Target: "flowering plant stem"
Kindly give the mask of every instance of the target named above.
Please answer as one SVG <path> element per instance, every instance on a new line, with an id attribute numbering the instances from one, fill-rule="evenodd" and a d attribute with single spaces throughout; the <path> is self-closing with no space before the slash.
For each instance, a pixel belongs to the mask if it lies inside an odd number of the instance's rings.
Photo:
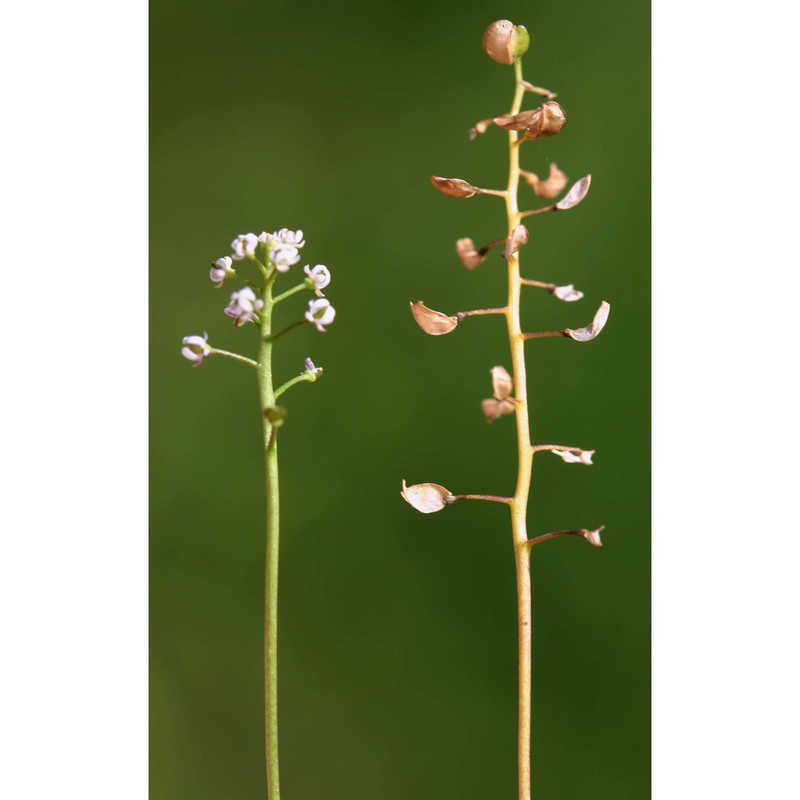
<path id="1" fill-rule="evenodd" d="M 527 532 L 526 517 L 533 462 L 527 394 L 527 383 L 524 344 L 525 340 L 520 324 L 520 291 L 521 287 L 519 253 L 508 256 L 508 298 L 506 316 L 515 385 L 518 458 L 517 482 L 513 500 L 510 505 L 516 570 L 518 617 L 518 800 L 531 800 L 531 768 L 530 764 L 532 652 L 530 556 Z M 505 198 L 509 238 L 520 221 L 517 196 L 520 177 L 518 135 L 517 131 L 509 131 L 509 177 Z M 514 62 L 516 88 L 510 115 L 519 113 L 525 90 L 523 83 L 521 57 Z"/>
<path id="2" fill-rule="evenodd" d="M 263 427 L 263 443 L 265 456 L 267 505 L 266 510 L 266 553 L 264 626 L 266 765 L 268 793 L 269 800 L 280 800 L 278 724 L 278 586 L 279 564 L 279 482 L 277 436 L 277 426 L 269 419 L 267 411 L 275 405 L 272 369 L 272 352 L 274 340 L 271 335 L 273 300 L 273 281 L 267 278 L 262 296 L 264 306 L 261 314 L 258 368 L 258 385 Z"/>

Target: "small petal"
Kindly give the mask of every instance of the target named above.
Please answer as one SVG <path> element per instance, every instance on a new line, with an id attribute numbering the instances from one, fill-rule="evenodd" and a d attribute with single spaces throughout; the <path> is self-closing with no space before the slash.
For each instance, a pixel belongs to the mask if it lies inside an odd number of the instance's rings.
<path id="1" fill-rule="evenodd" d="M 582 299 L 585 294 L 579 290 L 575 290 L 573 284 L 563 286 L 555 287 L 552 291 L 552 293 L 556 298 L 565 302 L 573 302 Z"/>
<path id="2" fill-rule="evenodd" d="M 586 451 L 579 449 L 564 450 L 554 449 L 551 452 L 561 458 L 566 463 L 579 463 L 587 465 L 592 465 L 592 457 L 595 451 Z"/>
<path id="3" fill-rule="evenodd" d="M 602 330 L 606 323 L 610 310 L 610 305 L 605 301 L 602 302 L 596 313 L 592 323 L 588 326 L 575 330 L 571 329 L 567 329 L 563 332 L 575 341 L 582 342 L 590 341 L 595 338 Z"/>
<path id="4" fill-rule="evenodd" d="M 591 175 L 587 175 L 575 183 L 564 198 L 555 205 L 556 209 L 561 210 L 568 210 L 578 205 L 587 195 L 591 184 Z"/>
<path id="5" fill-rule="evenodd" d="M 528 229 L 523 224 L 518 224 L 509 237 L 504 251 L 502 256 L 506 259 L 515 254 L 527 244 L 529 237 Z"/>
<path id="6" fill-rule="evenodd" d="M 433 483 L 429 483 L 407 486 L 403 479 L 401 495 L 409 504 L 422 513 L 433 513 L 441 510 L 451 503 L 452 494 L 445 487 Z"/>
<path id="7" fill-rule="evenodd" d="M 272 234 L 270 238 L 278 244 L 287 245 L 298 249 L 303 247 L 305 243 L 302 230 L 292 231 L 286 228 L 283 228 Z"/>
<path id="8" fill-rule="evenodd" d="M 443 335 L 448 333 L 455 329 L 458 323 L 457 317 L 452 316 L 448 316 L 440 312 L 427 308 L 421 300 L 416 303 L 410 303 L 411 311 L 414 318 L 417 323 L 422 330 L 430 335 Z"/>
<path id="9" fill-rule="evenodd" d="M 513 390 L 513 381 L 511 376 L 505 368 L 501 366 L 495 366 L 490 371 L 494 398 L 499 401 L 505 400 L 510 395 Z"/>
<path id="10" fill-rule="evenodd" d="M 456 252 L 464 267 L 472 271 L 485 260 L 485 256 L 481 255 L 475 246 L 472 238 L 463 238 L 456 241 Z"/>
<path id="11" fill-rule="evenodd" d="M 487 399 L 482 401 L 481 408 L 487 422 L 490 423 L 501 416 L 513 414 L 515 410 L 515 405 L 508 400 Z"/>
<path id="12" fill-rule="evenodd" d="M 440 192 L 448 196 L 458 198 L 469 198 L 479 193 L 479 189 L 463 180 L 431 176 L 431 183 Z"/>
<path id="13" fill-rule="evenodd" d="M 217 259 L 217 260 L 213 263 L 209 274 L 212 281 L 215 281 L 215 288 L 221 288 L 227 275 L 227 272 L 232 269 L 232 258 L 228 256 Z"/>
<path id="14" fill-rule="evenodd" d="M 241 234 L 231 242 L 231 247 L 235 253 L 230 257 L 235 261 L 242 260 L 247 257 L 253 256 L 259 240 L 255 235 L 251 233 Z"/>
<path id="15" fill-rule="evenodd" d="M 313 372 L 318 371 L 310 357 L 307 357 L 304 362 L 304 367 L 306 371 Z"/>

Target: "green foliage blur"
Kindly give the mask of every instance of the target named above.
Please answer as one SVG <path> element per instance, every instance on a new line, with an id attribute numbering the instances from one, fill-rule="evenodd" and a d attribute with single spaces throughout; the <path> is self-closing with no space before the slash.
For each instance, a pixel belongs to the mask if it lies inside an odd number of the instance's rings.
<path id="1" fill-rule="evenodd" d="M 400 499 L 401 480 L 441 483 L 454 492 L 513 493 L 516 463 L 513 417 L 485 424 L 479 402 L 490 394 L 489 368 L 510 363 L 504 323 L 496 317 L 469 319 L 448 337 L 426 337 L 413 322 L 407 304 L 417 299 L 446 312 L 504 304 L 507 273 L 497 250 L 473 273 L 462 268 L 453 251 L 456 238 L 469 235 L 479 245 L 504 234 L 505 214 L 499 198 L 449 199 L 431 189 L 431 173 L 502 189 L 507 175 L 507 137 L 495 128 L 471 142 L 466 132 L 478 120 L 509 109 L 514 71 L 488 60 L 481 48 L 482 30 L 496 18 L 525 24 L 533 40 L 524 61 L 525 79 L 558 92 L 569 121 L 559 136 L 523 146 L 522 166 L 545 177 L 552 159 L 573 179 L 592 173 L 592 191 L 579 209 L 530 220 L 531 242 L 521 255 L 524 276 L 578 286 L 587 296 L 579 303 L 563 304 L 536 289 L 525 289 L 523 315 L 530 330 L 587 325 L 603 298 L 613 305 L 608 325 L 595 343 L 550 339 L 527 344 L 534 440 L 596 449 L 595 466 L 567 465 L 546 453 L 536 456 L 528 533 L 606 524 L 603 549 L 566 537 L 533 552 L 534 655 L 533 794 L 543 800 L 643 798 L 650 792 L 649 272 L 649 4 L 631 0 L 612 3 L 453 2 L 285 2 L 166 0 L 151 5 L 151 768 L 152 800 L 265 798 L 262 663 L 264 492 L 255 376 L 246 368 L 217 358 L 194 370 L 179 354 L 181 336 L 208 331 L 214 345 L 255 355 L 255 327 L 236 330 L 222 312 L 232 289 L 214 290 L 207 271 L 239 232 L 303 228 L 307 242 L 300 265 L 324 263 L 334 276 L 327 293 L 339 313 L 326 334 L 302 327 L 280 341 L 276 382 L 298 374 L 307 355 L 326 370 L 322 380 L 293 388 L 284 398 L 290 413 L 281 433 L 282 500 L 280 698 L 283 794 L 287 800 L 457 800 L 516 797 L 516 611 L 511 532 L 505 507 L 465 502 L 429 517 L 418 514 Z M 308 301 L 301 295 L 280 306 L 278 324 L 291 322 Z M 541 203 L 523 186 L 531 208 Z"/>

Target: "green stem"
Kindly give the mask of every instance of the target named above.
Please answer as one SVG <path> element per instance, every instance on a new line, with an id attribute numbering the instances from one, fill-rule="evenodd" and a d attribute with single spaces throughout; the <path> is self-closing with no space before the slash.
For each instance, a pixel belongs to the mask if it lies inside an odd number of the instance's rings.
<path id="1" fill-rule="evenodd" d="M 253 368 L 258 369 L 258 363 L 250 358 L 235 353 L 215 348 L 210 348 L 209 355 L 218 355 L 240 363 L 245 364 Z"/>
<path id="2" fill-rule="evenodd" d="M 304 289 L 309 289 L 308 283 L 305 281 L 298 285 L 275 297 L 273 301 L 273 305 L 277 304 L 296 293 Z"/>
<path id="3" fill-rule="evenodd" d="M 266 333 L 265 335 L 263 325 L 262 328 L 262 338 L 269 338 L 270 343 L 274 343 L 278 339 L 291 330 L 296 327 L 308 323 L 307 319 L 302 319 L 294 322 L 284 328 L 280 331 L 274 334 Z"/>
<path id="4" fill-rule="evenodd" d="M 276 400 L 287 390 L 292 386 L 300 382 L 312 382 L 316 379 L 316 375 L 308 372 L 304 372 L 298 376 L 288 381 L 282 385 L 275 391 L 274 396 Z"/>
<path id="5" fill-rule="evenodd" d="M 274 303 L 272 292 L 273 282 L 268 280 L 263 291 L 264 305 L 261 316 L 261 341 L 259 351 L 258 380 L 261 412 L 263 424 L 263 441 L 266 471 L 266 552 L 264 632 L 266 763 L 268 794 L 269 800 L 280 800 L 278 724 L 278 678 L 277 669 L 278 647 L 278 584 L 279 550 L 279 484 L 277 438 L 277 431 L 266 417 L 266 410 L 274 406 L 276 397 L 273 387 L 272 366 L 273 339 L 271 335 L 272 312 Z"/>

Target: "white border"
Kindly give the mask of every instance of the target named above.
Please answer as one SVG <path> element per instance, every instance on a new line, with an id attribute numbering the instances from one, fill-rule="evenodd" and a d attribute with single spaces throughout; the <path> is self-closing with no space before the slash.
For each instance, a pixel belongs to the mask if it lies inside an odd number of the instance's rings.
<path id="1" fill-rule="evenodd" d="M 0 63 L 3 122 L 2 165 L 4 296 L 0 341 L 3 348 L 0 603 L 3 636 L 0 686 L 3 768 L 0 772 L 0 796 L 8 798 L 143 798 L 147 796 L 147 238 L 147 9 L 145 3 L 76 2 L 6 3 L 2 9 Z"/>

